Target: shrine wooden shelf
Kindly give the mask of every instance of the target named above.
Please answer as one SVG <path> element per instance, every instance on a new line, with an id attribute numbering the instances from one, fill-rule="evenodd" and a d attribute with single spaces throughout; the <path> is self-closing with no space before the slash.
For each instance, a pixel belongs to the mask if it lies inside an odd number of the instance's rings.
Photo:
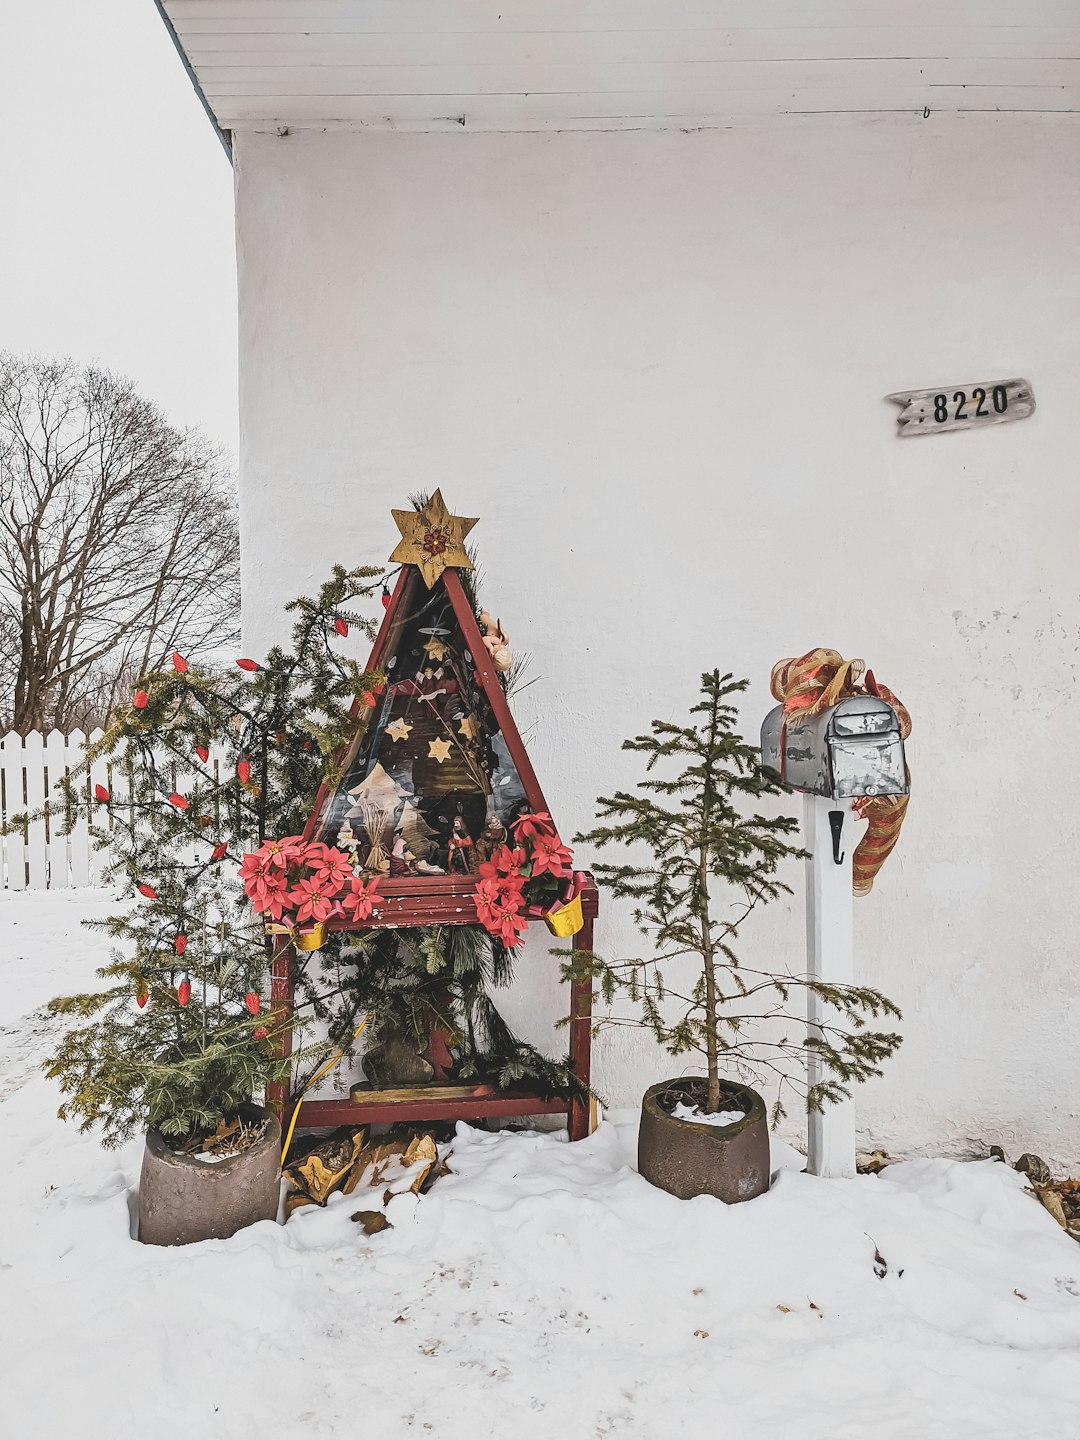
<path id="1" fill-rule="evenodd" d="M 430 1092 L 421 1099 L 404 1099 L 385 1098 L 376 1090 L 362 1100 L 347 1098 L 301 1100 L 298 1127 L 311 1128 L 335 1127 L 344 1124 L 380 1124 L 561 1114 L 570 1115 L 572 1104 L 565 1098 L 540 1096 L 525 1089 L 497 1090 L 479 1085 L 471 1094 L 462 1095 L 462 1086 L 455 1084 L 443 1086 L 436 1082 L 425 1088 Z M 452 1091 L 451 1095 L 441 1094 L 443 1090 Z"/>
<path id="2" fill-rule="evenodd" d="M 490 783 L 479 799 L 491 801 L 498 786 L 515 783 L 525 809 L 536 815 L 550 811 L 511 713 L 493 661 L 453 564 L 468 563 L 463 552 L 460 560 L 432 564 L 435 574 L 423 574 L 414 562 L 403 564 L 367 666 L 388 676 L 377 697 L 369 692 L 354 703 L 355 737 L 335 758 L 336 781 L 321 788 L 303 836 L 338 842 L 354 809 L 367 813 L 357 800 L 376 779 L 398 805 L 423 793 L 418 779 L 436 780 L 455 749 L 466 755 L 479 734 L 501 738 L 498 755 L 491 740 Z M 298 1128 L 324 1128 L 349 1123 L 381 1123 L 567 1114 L 570 1139 L 580 1139 L 591 1131 L 593 1109 L 588 1099 L 551 1098 L 520 1087 L 502 1091 L 459 1085 L 439 1087 L 440 1070 L 427 1095 L 406 1099 L 372 1093 L 364 1098 L 308 1099 L 288 1094 L 285 1086 L 269 1086 L 268 1099 L 287 1123 L 295 1113 Z M 330 930 L 395 929 L 478 924 L 475 863 L 466 863 L 470 873 L 454 873 L 454 864 L 440 851 L 439 873 L 390 874 L 381 863 L 374 912 L 361 923 L 331 919 Z M 472 700 L 450 725 L 444 718 L 427 754 L 413 757 L 410 785 L 392 780 L 398 742 L 405 742 L 427 713 L 441 715 L 435 697 L 451 694 L 445 667 L 452 671 L 455 696 L 470 693 Z M 586 1092 L 590 1083 L 592 985 L 587 981 L 573 983 L 570 996 L 569 1057 L 571 1070 Z M 289 942 L 281 943 L 274 955 L 271 998 L 280 1015 L 293 1010 L 296 956 Z M 592 875 L 574 872 L 583 923 L 570 942 L 575 950 L 591 951 L 599 896 Z M 433 661 L 409 677 L 403 657 L 416 652 L 414 630 L 422 623 L 429 627 L 416 635 L 443 637 L 422 647 Z M 399 697 L 409 713 L 392 720 Z M 368 832 L 366 844 L 372 848 L 381 837 Z M 292 1047 L 287 1027 L 283 1039 L 284 1054 Z M 440 615 L 445 622 L 419 618 L 430 613 Z M 355 849 L 357 841 L 350 823 L 348 833 Z"/>

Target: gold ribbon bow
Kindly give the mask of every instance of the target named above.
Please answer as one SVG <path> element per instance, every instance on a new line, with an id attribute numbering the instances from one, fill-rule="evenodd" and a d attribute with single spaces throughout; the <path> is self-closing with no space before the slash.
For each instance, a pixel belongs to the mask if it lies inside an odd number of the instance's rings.
<path id="1" fill-rule="evenodd" d="M 891 705 L 899 718 L 901 736 L 905 741 L 913 729 L 910 714 L 896 695 L 874 678 L 861 659 L 847 661 L 836 651 L 820 646 L 799 657 L 779 661 L 771 671 L 771 690 L 774 698 L 784 706 L 785 725 L 820 712 L 844 699 L 867 694 L 881 699 Z M 878 872 L 897 843 L 910 798 L 906 796 L 863 796 L 853 800 L 852 812 L 869 824 L 853 855 L 853 890 L 856 895 L 869 894 Z"/>

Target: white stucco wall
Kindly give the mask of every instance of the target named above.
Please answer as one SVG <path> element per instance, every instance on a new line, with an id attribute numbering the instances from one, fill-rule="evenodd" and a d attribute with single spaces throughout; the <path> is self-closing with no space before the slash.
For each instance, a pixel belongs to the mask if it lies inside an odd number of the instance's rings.
<path id="1" fill-rule="evenodd" d="M 753 734 L 767 705 L 770 664 L 820 642 L 865 659 L 913 711 L 914 798 L 899 850 L 856 915 L 859 969 L 903 1006 L 905 1044 L 884 1078 L 859 1092 L 859 1129 L 896 1153 L 961 1151 L 997 1140 L 1065 1162 L 1080 1158 L 1076 1057 L 1080 1015 L 1076 879 L 1080 840 L 1077 396 L 1080 391 L 1080 129 L 1071 117 L 841 117 L 692 133 L 501 135 L 296 134 L 237 137 L 245 625 L 250 653 L 280 632 L 280 602 L 313 586 L 332 562 L 382 561 L 396 540 L 388 508 L 438 484 L 457 513 L 479 515 L 485 597 L 539 677 L 516 707 L 543 785 L 566 834 L 589 822 L 593 797 L 635 777 L 617 743 L 656 716 L 683 715 L 702 669 L 715 665 L 752 678 L 745 727 Z M 1032 379 L 1040 407 L 1032 420 L 978 432 L 899 441 L 888 391 L 1018 374 Z M 615 1104 L 631 1104 L 646 1079 L 672 1066 L 641 1034 L 622 1032 L 599 1041 L 597 1082 Z M 539 938 L 523 961 L 511 1015 L 537 1036 L 559 1000 Z M 745 958 L 801 961 L 801 893 L 747 936 Z M 631 942 L 626 918 L 606 911 L 599 946 L 612 954 Z"/>

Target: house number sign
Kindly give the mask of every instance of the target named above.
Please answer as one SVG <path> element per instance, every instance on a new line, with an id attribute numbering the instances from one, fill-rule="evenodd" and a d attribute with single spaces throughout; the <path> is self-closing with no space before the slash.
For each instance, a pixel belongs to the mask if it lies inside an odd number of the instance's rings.
<path id="1" fill-rule="evenodd" d="M 1035 411 L 1035 399 L 1031 383 L 1023 378 L 969 384 L 942 386 L 930 389 L 890 394 L 886 398 L 903 408 L 897 418 L 901 437 L 980 427 L 1026 418 Z"/>

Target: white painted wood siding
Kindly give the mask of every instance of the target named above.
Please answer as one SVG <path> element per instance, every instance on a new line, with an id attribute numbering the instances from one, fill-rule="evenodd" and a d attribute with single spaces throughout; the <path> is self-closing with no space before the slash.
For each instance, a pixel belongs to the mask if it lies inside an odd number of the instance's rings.
<path id="1" fill-rule="evenodd" d="M 741 119 L 799 113 L 981 111 L 1080 112 L 1080 3 L 1069 0 L 965 0 L 945 6 L 938 0 L 544 0 L 165 0 L 165 7 L 217 120 L 224 129 L 347 126 L 424 130 L 614 128 L 733 123 Z"/>

